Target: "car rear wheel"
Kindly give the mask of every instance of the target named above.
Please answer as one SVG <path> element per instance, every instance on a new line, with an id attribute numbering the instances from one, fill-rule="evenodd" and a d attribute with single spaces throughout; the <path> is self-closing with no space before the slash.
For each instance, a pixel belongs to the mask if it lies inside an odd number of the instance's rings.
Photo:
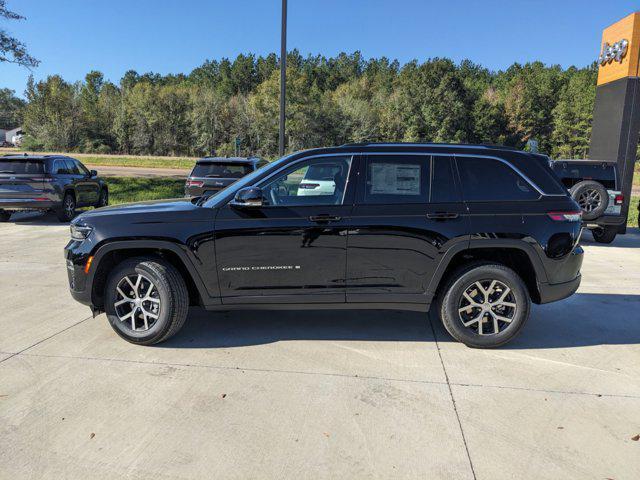
<path id="1" fill-rule="evenodd" d="M 178 332 L 185 323 L 188 311 L 189 297 L 185 282 L 178 270 L 169 263 L 159 258 L 140 257 L 123 261 L 113 270 L 108 279 L 105 294 L 105 309 L 109 322 L 118 335 L 133 344 L 150 345 L 167 340 Z"/>
<path id="2" fill-rule="evenodd" d="M 458 269 L 449 278 L 442 292 L 440 304 L 440 316 L 446 330 L 457 340 L 468 346 L 478 348 L 489 348 L 501 346 L 515 337 L 525 325 L 530 313 L 531 300 L 525 284 L 515 271 L 501 264 L 485 263 L 475 263 Z"/>
<path id="3" fill-rule="evenodd" d="M 75 217 L 76 205 L 75 196 L 71 193 L 67 191 L 63 198 L 62 206 L 56 210 L 56 215 L 60 222 L 69 222 Z"/>
<path id="4" fill-rule="evenodd" d="M 570 190 L 571 197 L 578 203 L 583 213 L 583 220 L 593 220 L 603 215 L 608 206 L 609 200 L 608 192 L 603 185 L 596 181 L 581 181 L 574 185 Z"/>
<path id="5" fill-rule="evenodd" d="M 613 242 L 617 235 L 617 231 L 618 231 L 617 227 L 613 226 L 607 226 L 603 227 L 593 228 L 592 233 L 595 241 L 599 243 L 605 244 L 609 244 Z"/>
<path id="6" fill-rule="evenodd" d="M 3 210 L 0 210 L 0 222 L 6 222 L 10 219 L 11 215 L 11 213 Z"/>

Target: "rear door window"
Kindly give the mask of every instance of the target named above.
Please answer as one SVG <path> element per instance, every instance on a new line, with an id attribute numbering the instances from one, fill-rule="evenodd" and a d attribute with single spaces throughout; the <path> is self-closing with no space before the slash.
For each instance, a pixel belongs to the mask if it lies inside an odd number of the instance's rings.
<path id="1" fill-rule="evenodd" d="M 430 157 L 426 155 L 372 155 L 367 157 L 365 163 L 365 182 L 359 196 L 361 204 L 398 204 L 427 203 L 429 196 L 429 185 Z"/>
<path id="2" fill-rule="evenodd" d="M 61 159 L 59 159 L 54 161 L 53 168 L 53 174 L 61 175 L 65 175 L 70 174 L 70 172 L 67 165 L 65 161 Z"/>
<path id="3" fill-rule="evenodd" d="M 430 197 L 430 203 L 449 203 L 461 201 L 458 188 L 454 179 L 454 171 L 453 156 L 435 155 L 432 159 Z"/>
<path id="4" fill-rule="evenodd" d="M 461 179 L 464 199 L 471 202 L 496 201 L 513 201 L 534 200 L 540 197 L 539 192 L 521 175 L 508 165 L 496 159 L 487 158 L 456 156 Z"/>
<path id="5" fill-rule="evenodd" d="M 26 174 L 44 174 L 44 163 L 40 160 L 21 159 L 11 160 L 0 159 L 0 175 L 9 174 L 19 175 Z"/>
<path id="6" fill-rule="evenodd" d="M 204 163 L 199 163 L 193 168 L 192 177 L 228 178 L 240 178 L 246 175 L 252 171 L 251 165 L 246 164 L 215 162 L 202 162 Z"/>

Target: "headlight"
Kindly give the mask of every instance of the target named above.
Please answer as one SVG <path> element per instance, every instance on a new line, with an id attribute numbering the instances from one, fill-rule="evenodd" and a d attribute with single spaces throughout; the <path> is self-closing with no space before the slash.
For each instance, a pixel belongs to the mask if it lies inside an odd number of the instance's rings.
<path id="1" fill-rule="evenodd" d="M 81 241 L 85 240 L 89 236 L 92 231 L 92 227 L 86 226 L 80 226 L 72 224 L 70 227 L 71 238 L 74 240 Z"/>

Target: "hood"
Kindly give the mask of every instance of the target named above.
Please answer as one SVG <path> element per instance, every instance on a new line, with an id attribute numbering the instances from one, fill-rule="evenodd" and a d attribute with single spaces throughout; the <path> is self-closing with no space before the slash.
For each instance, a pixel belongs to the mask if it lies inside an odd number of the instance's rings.
<path id="1" fill-rule="evenodd" d="M 81 223 L 85 220 L 96 219 L 100 217 L 109 217 L 125 215 L 138 216 L 144 216 L 151 219 L 156 215 L 185 212 L 190 212 L 199 208 L 190 199 L 181 198 L 177 199 L 171 199 L 147 201 L 104 207 L 82 213 L 73 223 Z"/>

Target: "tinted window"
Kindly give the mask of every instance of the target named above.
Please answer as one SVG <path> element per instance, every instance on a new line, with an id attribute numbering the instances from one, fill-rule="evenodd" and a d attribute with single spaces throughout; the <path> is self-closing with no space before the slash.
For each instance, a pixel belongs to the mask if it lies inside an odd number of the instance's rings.
<path id="1" fill-rule="evenodd" d="M 69 173 L 73 175 L 80 175 L 81 173 L 76 163 L 71 159 L 65 159 L 64 161 L 66 165 L 66 168 Z"/>
<path id="2" fill-rule="evenodd" d="M 241 178 L 252 171 L 252 165 L 235 163 L 214 162 L 204 162 L 196 164 L 191 175 L 195 177 L 227 178 Z"/>
<path id="3" fill-rule="evenodd" d="M 53 174 L 58 174 L 62 175 L 70 173 L 67 166 L 65 161 L 63 160 L 55 160 L 54 163 L 53 170 Z"/>
<path id="4" fill-rule="evenodd" d="M 75 164 L 80 173 L 80 174 L 84 175 L 89 176 L 90 174 L 89 170 L 80 162 L 77 160 L 73 159 L 73 161 Z"/>
<path id="5" fill-rule="evenodd" d="M 424 203 L 428 202 L 429 178 L 429 156 L 415 155 L 378 155 L 367 157 L 365 168 L 365 176 L 364 195 L 361 195 L 361 202 L 367 204 L 383 204 Z"/>
<path id="6" fill-rule="evenodd" d="M 44 174 L 44 166 L 42 161 L 36 160 L 10 160 L 0 159 L 0 174 Z"/>
<path id="7" fill-rule="evenodd" d="M 459 195 L 454 180 L 452 157 L 444 156 L 432 156 L 432 172 L 430 194 L 430 203 L 437 203 L 456 202 L 460 201 Z"/>
<path id="8" fill-rule="evenodd" d="M 324 158 L 317 158 L 304 162 L 299 163 L 282 172 L 262 186 L 265 201 L 270 205 L 280 206 L 323 205 L 338 205 L 342 204 L 346 190 L 352 157 L 344 156 L 333 156 Z"/>
<path id="9" fill-rule="evenodd" d="M 462 184 L 463 195 L 466 201 L 507 201 L 530 200 L 538 198 L 539 194 L 527 181 L 508 165 L 500 161 L 488 158 L 457 157 Z"/>

